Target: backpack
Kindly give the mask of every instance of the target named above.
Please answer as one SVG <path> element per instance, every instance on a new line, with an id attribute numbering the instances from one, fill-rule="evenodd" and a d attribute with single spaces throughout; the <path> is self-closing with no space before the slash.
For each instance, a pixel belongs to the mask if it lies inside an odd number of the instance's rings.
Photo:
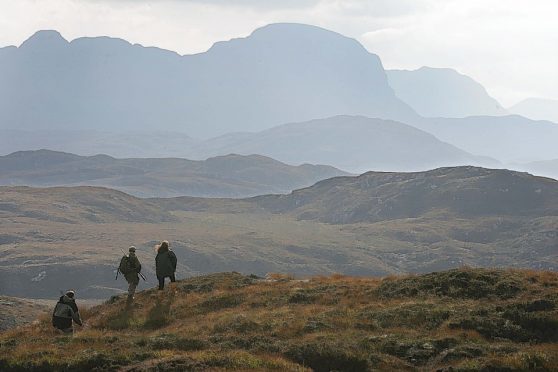
<path id="1" fill-rule="evenodd" d="M 134 271 L 134 268 L 132 267 L 128 256 L 123 256 L 120 262 L 118 270 L 123 274 L 126 275 Z"/>

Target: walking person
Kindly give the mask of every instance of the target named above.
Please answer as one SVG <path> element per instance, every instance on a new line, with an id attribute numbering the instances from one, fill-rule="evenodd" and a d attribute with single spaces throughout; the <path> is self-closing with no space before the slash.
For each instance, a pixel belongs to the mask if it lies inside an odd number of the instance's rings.
<path id="1" fill-rule="evenodd" d="M 75 299 L 75 292 L 70 290 L 59 298 L 52 315 L 52 323 L 53 327 L 65 333 L 73 333 L 73 322 L 81 326 L 83 325 Z"/>
<path id="2" fill-rule="evenodd" d="M 135 253 L 137 249 L 133 246 L 130 246 L 128 255 L 124 255 L 120 261 L 119 270 L 124 276 L 129 285 L 128 290 L 127 305 L 131 305 L 133 301 L 135 292 L 137 287 L 139 283 L 139 275 L 141 275 L 141 264 Z"/>
<path id="3" fill-rule="evenodd" d="M 158 289 L 161 290 L 164 288 L 165 282 L 165 278 L 169 277 L 171 282 L 176 282 L 175 274 L 177 263 L 177 258 L 174 252 L 170 249 L 168 241 L 164 240 L 158 245 L 156 247 L 157 254 L 155 259 L 156 263 L 156 274 L 159 284 Z"/>

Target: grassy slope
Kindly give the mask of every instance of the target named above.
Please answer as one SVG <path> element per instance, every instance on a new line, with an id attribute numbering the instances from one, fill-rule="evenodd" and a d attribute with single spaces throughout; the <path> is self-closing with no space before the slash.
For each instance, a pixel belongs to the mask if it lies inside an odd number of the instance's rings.
<path id="1" fill-rule="evenodd" d="M 122 368 L 129 371 L 156 370 L 252 369 L 303 370 L 431 370 L 453 368 L 460 370 L 550 369 L 558 365 L 558 274 L 551 272 L 481 269 L 460 269 L 423 275 L 380 279 L 336 276 L 297 280 L 277 275 L 273 280 L 262 280 L 233 273 L 202 276 L 182 281 L 162 292 L 148 290 L 138 294 L 135 308 L 126 311 L 123 298 L 114 298 L 106 303 L 83 312 L 87 324 L 72 337 L 54 335 L 46 317 L 36 324 L 0 334 L 0 370 L 63 370 L 96 368 L 103 369 Z"/>
<path id="2" fill-rule="evenodd" d="M 126 288 L 125 282 L 114 280 L 114 270 L 123 250 L 133 243 L 137 248 L 149 282 L 140 285 L 155 285 L 153 272 L 154 262 L 153 244 L 163 239 L 169 239 L 180 260 L 178 271 L 179 277 L 213 272 L 234 270 L 245 273 L 287 272 L 299 275 L 342 273 L 349 275 L 382 275 L 406 272 L 428 272 L 466 265 L 491 267 L 498 266 L 556 270 L 557 217 L 553 215 L 533 217 L 510 216 L 448 217 L 444 211 L 432 211 L 420 217 L 346 224 L 329 224 L 311 220 L 299 220 L 291 214 L 274 214 L 247 200 L 181 198 L 175 199 L 140 199 L 109 189 L 83 187 L 42 189 L 22 188 L 0 188 L 0 293 L 22 297 L 55 298 L 60 290 L 72 285 L 84 298 L 103 298 Z"/>
<path id="3" fill-rule="evenodd" d="M 31 300 L 19 298 L 0 296 L 0 331 L 2 331 L 13 328 L 17 326 L 29 323 L 35 320 L 41 314 L 49 310 L 54 303 L 54 301 L 40 300 Z"/>

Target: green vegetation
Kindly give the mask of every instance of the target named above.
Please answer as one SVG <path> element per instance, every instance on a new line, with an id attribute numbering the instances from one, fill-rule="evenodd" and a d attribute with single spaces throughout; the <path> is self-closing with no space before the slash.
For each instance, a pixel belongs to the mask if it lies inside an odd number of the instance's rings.
<path id="1" fill-rule="evenodd" d="M 558 363 L 558 274 L 554 272 L 463 268 L 417 276 L 389 277 L 382 279 L 349 277 L 338 275 L 298 280 L 280 274 L 267 279 L 233 273 L 212 274 L 180 281 L 163 291 L 149 290 L 138 293 L 134 307 L 127 310 L 124 296 L 114 298 L 104 304 L 83 311 L 86 326 L 71 337 L 53 334 L 47 316 L 38 323 L 0 334 L 0 371 L 34 370 L 121 369 L 131 371 L 182 370 L 222 370 L 226 369 L 300 371 L 431 370 L 452 371 L 493 370 L 552 370 Z"/>

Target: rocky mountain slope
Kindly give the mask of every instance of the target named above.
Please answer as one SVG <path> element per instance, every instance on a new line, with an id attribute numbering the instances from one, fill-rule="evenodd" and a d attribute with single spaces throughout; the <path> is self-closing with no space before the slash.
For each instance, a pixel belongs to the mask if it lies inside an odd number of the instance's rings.
<path id="1" fill-rule="evenodd" d="M 416 173 L 370 172 L 357 177 L 340 177 L 322 181 L 311 187 L 295 191 L 287 195 L 260 196 L 253 199 L 258 205 L 276 213 L 291 213 L 302 219 L 314 219 L 330 223 L 347 223 L 374 222 L 406 218 L 415 218 L 442 214 L 452 218 L 471 218 L 493 216 L 512 216 L 516 217 L 539 216 L 558 216 L 558 181 L 528 174 L 506 170 L 495 170 L 473 167 L 451 167 Z"/>
<path id="2" fill-rule="evenodd" d="M 558 363 L 558 275 L 552 272 L 484 269 L 461 269 L 415 276 L 378 278 L 357 278 L 338 275 L 295 280 L 286 276 L 277 275 L 264 279 L 232 273 L 208 275 L 180 281 L 161 292 L 151 289 L 137 294 L 134 307 L 126 309 L 124 296 L 112 298 L 106 303 L 81 312 L 86 326 L 77 329 L 73 337 L 55 335 L 47 314 L 36 324 L 0 334 L 0 369 L 4 371 L 37 370 L 46 371 L 98 369 L 136 371 L 185 370 L 204 370 L 357 371 L 430 370 L 445 371 L 496 370 L 552 370 Z"/>
<path id="3" fill-rule="evenodd" d="M 348 174 L 332 167 L 306 164 L 299 166 L 291 166 L 263 156 L 253 155 L 230 155 L 211 158 L 204 161 L 194 161 L 175 158 L 139 159 L 117 159 L 104 155 L 84 157 L 66 153 L 45 150 L 17 152 L 0 158 L 0 185 L 21 185 L 41 187 L 60 186 L 78 186 L 83 185 L 108 187 L 142 197 L 200 196 L 205 197 L 243 197 L 273 193 L 286 193 L 298 188 L 309 186 L 320 180 Z"/>
<path id="4" fill-rule="evenodd" d="M 379 59 L 355 40 L 321 28 L 299 24 L 273 24 L 255 30 L 250 36 L 217 43 L 205 53 L 181 56 L 170 51 L 133 45 L 124 40 L 105 37 L 84 37 L 68 42 L 57 31 L 39 31 L 20 46 L 0 49 L 0 121 L 3 129 L 126 130 L 161 130 L 182 132 L 194 137 L 211 137 L 233 131 L 257 131 L 288 122 L 299 121 L 342 114 L 356 114 L 403 120 L 416 117 L 414 111 L 394 95 Z"/>

